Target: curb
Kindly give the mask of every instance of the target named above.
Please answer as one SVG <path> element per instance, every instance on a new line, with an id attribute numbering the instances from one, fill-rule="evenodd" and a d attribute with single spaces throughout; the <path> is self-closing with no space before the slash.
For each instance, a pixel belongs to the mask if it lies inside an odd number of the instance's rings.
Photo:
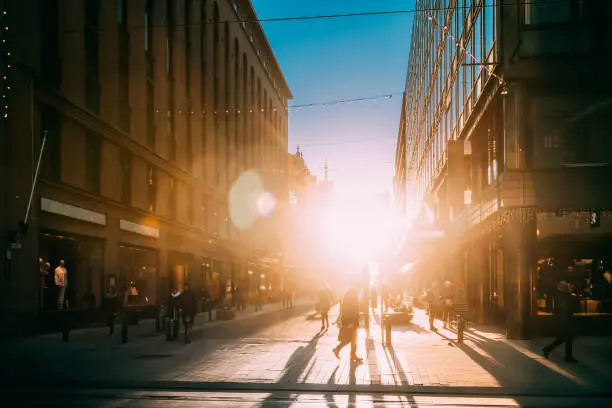
<path id="1" fill-rule="evenodd" d="M 63 396 L 68 392 L 86 393 L 86 391 L 141 391 L 194 392 L 256 392 L 323 393 L 346 394 L 381 394 L 435 396 L 498 397 L 535 397 L 548 398 L 552 396 L 558 398 L 569 397 L 591 398 L 612 397 L 612 391 L 603 389 L 551 389 L 484 387 L 421 386 L 406 386 L 371 384 L 357 384 L 349 385 L 300 383 L 292 384 L 249 382 L 203 382 L 169 381 L 120 382 L 60 381 L 56 382 L 52 381 L 37 385 L 37 391 L 60 392 Z M 27 389 L 19 378 L 2 378 L 2 385 L 0 389 L 9 388 L 14 392 Z"/>

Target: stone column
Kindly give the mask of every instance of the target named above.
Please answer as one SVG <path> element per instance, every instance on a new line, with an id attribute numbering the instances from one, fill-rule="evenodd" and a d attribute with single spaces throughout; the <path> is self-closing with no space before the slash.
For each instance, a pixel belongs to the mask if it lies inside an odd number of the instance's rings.
<path id="1" fill-rule="evenodd" d="M 505 268 L 504 279 L 506 322 L 506 331 L 508 339 L 528 339 L 530 335 L 531 318 L 533 309 L 531 304 L 532 300 L 531 292 L 533 272 L 535 268 L 534 249 L 536 242 L 536 230 L 535 219 L 529 218 L 528 219 L 516 220 L 507 224 L 504 229 L 504 264 Z"/>

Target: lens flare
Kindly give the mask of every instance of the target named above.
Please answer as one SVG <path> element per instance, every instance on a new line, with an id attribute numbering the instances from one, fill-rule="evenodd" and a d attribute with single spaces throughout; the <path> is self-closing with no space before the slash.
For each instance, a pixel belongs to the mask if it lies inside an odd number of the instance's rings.
<path id="1" fill-rule="evenodd" d="M 276 200 L 273 194 L 269 192 L 264 192 L 260 194 L 257 200 L 257 207 L 259 215 L 265 217 L 269 216 L 274 210 L 276 206 Z"/>
<path id="2" fill-rule="evenodd" d="M 263 181 L 260 175 L 253 171 L 247 171 L 239 176 L 232 186 L 229 193 L 229 211 L 231 220 L 235 227 L 241 230 L 249 229 L 260 216 L 259 205 L 260 196 L 265 193 Z"/>

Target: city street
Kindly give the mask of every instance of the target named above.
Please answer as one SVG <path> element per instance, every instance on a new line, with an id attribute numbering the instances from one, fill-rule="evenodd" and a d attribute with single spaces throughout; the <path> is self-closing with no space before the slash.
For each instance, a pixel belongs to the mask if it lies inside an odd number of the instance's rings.
<path id="1" fill-rule="evenodd" d="M 605 345 L 610 339 L 594 338 L 578 339 L 575 355 L 583 362 L 577 365 L 564 364 L 561 354 L 555 353 L 548 362 L 536 353 L 546 339 L 530 342 L 508 342 L 498 333 L 471 329 L 463 345 L 457 345 L 455 332 L 441 329 L 436 334 L 428 331 L 425 313 L 416 309 L 415 324 L 393 328 L 393 347 L 382 348 L 380 327 L 373 318 L 369 338 L 365 330 L 360 330 L 359 353 L 365 360 L 360 366 L 348 362 L 348 346 L 337 361 L 331 350 L 336 343 L 337 327 L 320 332 L 320 323 L 309 302 L 301 302 L 292 310 L 273 310 L 255 317 L 200 326 L 195 332 L 194 343 L 166 342 L 162 335 L 141 336 L 122 346 L 117 338 L 63 343 L 58 335 L 32 339 L 8 347 L 3 357 L 3 384 L 20 395 L 26 385 L 36 384 L 37 397 L 46 403 L 59 396 L 58 404 L 65 405 L 67 396 L 73 401 L 88 401 L 94 406 L 106 406 L 107 400 L 141 402 L 178 400 L 188 403 L 207 401 L 205 406 L 213 406 L 214 401 L 236 400 L 235 406 L 315 406 L 324 399 L 329 406 L 344 406 L 348 397 L 363 397 L 365 406 L 376 405 L 376 399 L 392 395 L 397 406 L 445 405 L 446 398 L 463 398 L 468 406 L 479 396 L 476 406 L 507 406 L 541 404 L 543 398 L 565 396 L 563 403 L 568 407 L 584 398 L 596 402 L 609 395 L 608 387 L 612 358 Z M 411 403 L 406 399 L 398 399 L 397 393 L 414 397 Z M 338 312 L 337 307 L 332 310 L 330 321 L 334 322 Z"/>

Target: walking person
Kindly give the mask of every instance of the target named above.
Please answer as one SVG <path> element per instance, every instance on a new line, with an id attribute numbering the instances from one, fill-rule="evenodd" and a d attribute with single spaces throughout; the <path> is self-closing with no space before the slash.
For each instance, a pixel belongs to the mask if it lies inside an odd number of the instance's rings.
<path id="1" fill-rule="evenodd" d="M 436 331 L 435 324 L 435 317 L 437 312 L 436 297 L 435 293 L 433 288 L 429 288 L 426 293 L 424 299 L 427 305 L 429 318 L 429 327 L 431 331 Z"/>
<path id="2" fill-rule="evenodd" d="M 360 316 L 359 305 L 358 291 L 357 287 L 353 287 L 345 293 L 341 304 L 340 329 L 338 338 L 339 343 L 333 350 L 336 357 L 340 358 L 339 353 L 344 347 L 350 343 L 350 355 L 351 361 L 360 363 L 364 360 L 357 356 L 357 348 L 359 321 Z"/>
<path id="3" fill-rule="evenodd" d="M 318 308 L 320 313 L 321 319 L 321 330 L 324 330 L 325 328 L 329 328 L 329 311 L 331 307 L 331 292 L 327 287 L 322 289 L 319 293 Z"/>
<path id="4" fill-rule="evenodd" d="M 103 302 L 103 307 L 105 319 L 107 325 L 109 329 L 109 334 L 112 336 L 114 332 L 114 324 L 119 305 L 119 298 L 118 293 L 114 284 L 110 284 L 106 290 Z"/>
<path id="5" fill-rule="evenodd" d="M 183 292 L 178 296 L 177 301 L 178 306 L 182 309 L 182 321 L 184 326 L 185 344 L 191 343 L 191 334 L 197 311 L 198 299 L 198 295 L 195 291 L 191 289 L 188 283 L 185 283 Z"/>
<path id="6" fill-rule="evenodd" d="M 450 281 L 446 281 L 442 290 L 442 294 L 441 298 L 442 302 L 442 313 L 443 327 L 446 329 L 451 325 L 452 321 L 452 315 L 454 304 L 454 289 Z"/>
<path id="7" fill-rule="evenodd" d="M 577 297 L 573 290 L 572 284 L 564 280 L 557 285 L 557 291 L 554 312 L 557 336 L 550 344 L 542 349 L 542 353 L 547 360 L 551 352 L 557 347 L 565 342 L 565 362 L 578 362 L 573 356 L 573 343 L 575 335 L 574 318 L 574 311 Z"/>

